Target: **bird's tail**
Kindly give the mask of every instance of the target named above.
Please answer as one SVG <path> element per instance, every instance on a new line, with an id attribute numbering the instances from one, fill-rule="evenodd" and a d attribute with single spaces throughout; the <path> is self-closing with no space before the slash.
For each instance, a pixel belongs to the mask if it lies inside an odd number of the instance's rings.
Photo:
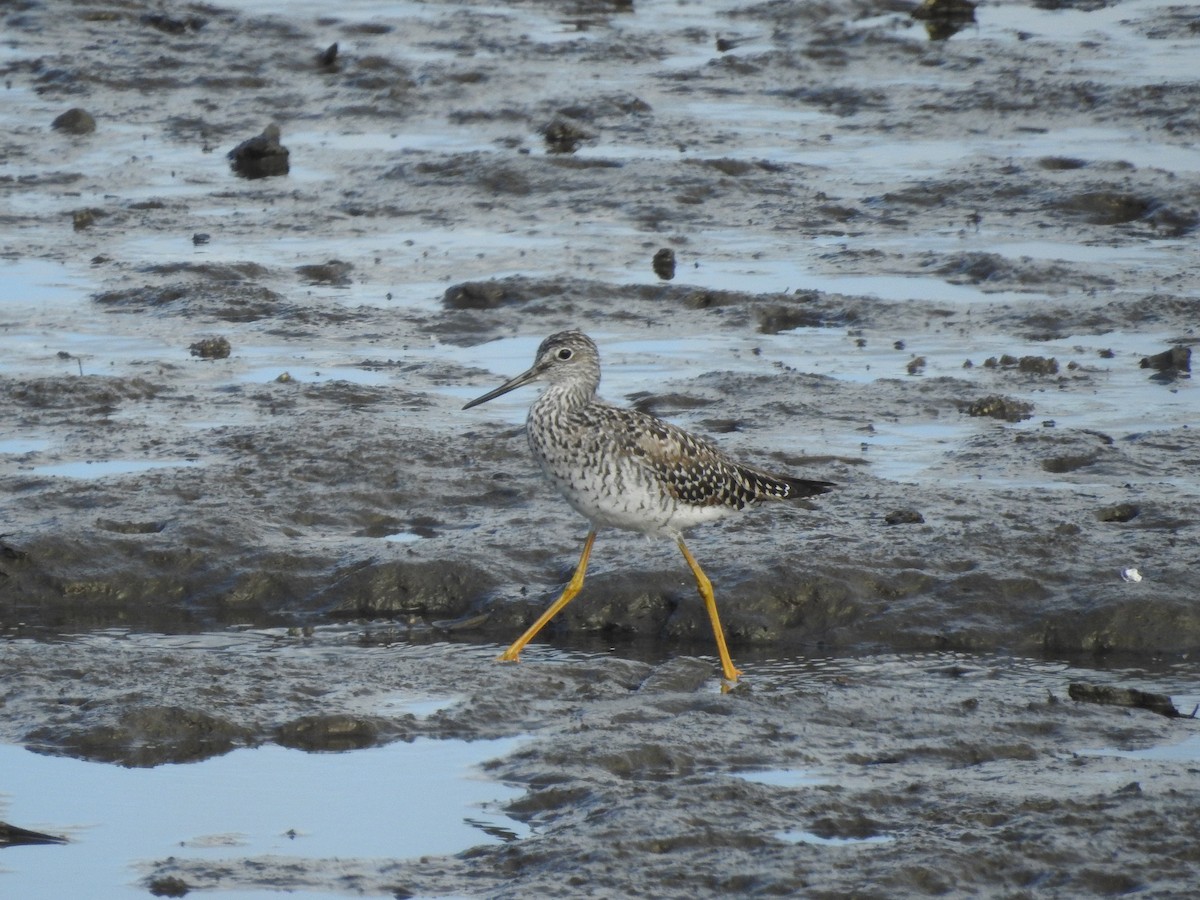
<path id="1" fill-rule="evenodd" d="M 786 486 L 787 492 L 782 496 L 786 499 L 799 499 L 826 493 L 838 485 L 835 483 L 818 480 L 798 479 L 776 475 L 776 480 Z"/>
<path id="2" fill-rule="evenodd" d="M 825 481 L 793 478 L 746 467 L 742 467 L 741 471 L 753 496 L 746 498 L 752 502 L 758 499 L 792 500 L 805 498 L 829 492 L 837 484 Z"/>

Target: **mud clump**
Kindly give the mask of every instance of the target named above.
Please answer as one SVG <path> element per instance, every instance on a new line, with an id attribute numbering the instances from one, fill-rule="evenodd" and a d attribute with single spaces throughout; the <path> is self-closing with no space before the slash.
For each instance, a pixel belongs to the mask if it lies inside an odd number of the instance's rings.
<path id="1" fill-rule="evenodd" d="M 676 268 L 676 256 L 674 250 L 667 248 L 662 248 L 655 253 L 652 259 L 652 268 L 657 277 L 666 281 L 672 280 L 675 276 Z"/>
<path id="2" fill-rule="evenodd" d="M 1053 474 L 1066 474 L 1091 465 L 1096 462 L 1097 457 L 1093 455 L 1064 455 L 1043 460 L 1041 464 L 1044 471 Z"/>
<path id="3" fill-rule="evenodd" d="M 204 315 L 231 322 L 250 322 L 270 318 L 294 309 L 281 294 L 261 285 L 240 282 L 209 285 L 185 283 L 169 285 L 153 285 L 102 292 L 93 298 L 96 303 L 116 311 L 137 313 L 155 310 L 185 317 Z"/>
<path id="4" fill-rule="evenodd" d="M 78 232 L 90 228 L 107 215 L 104 210 L 93 208 L 87 208 L 73 211 L 72 212 L 72 225 L 74 230 Z"/>
<path id="5" fill-rule="evenodd" d="M 1102 522 L 1110 522 L 1121 523 L 1128 522 L 1141 515 L 1141 509 L 1137 504 L 1129 503 L 1123 503 L 1102 508 L 1095 513 L 1097 519 Z"/>
<path id="6" fill-rule="evenodd" d="M 1187 347 L 1176 346 L 1155 355 L 1142 358 L 1139 365 L 1143 369 L 1153 369 L 1163 375 L 1170 376 L 1190 372 L 1191 349 Z"/>
<path id="7" fill-rule="evenodd" d="M 452 286 L 443 293 L 442 303 L 445 308 L 453 310 L 489 310 L 521 304 L 537 298 L 541 293 L 531 293 L 525 283 L 521 280 L 500 279 L 477 282 L 466 282 Z"/>
<path id="8" fill-rule="evenodd" d="M 918 524 L 925 524 L 925 517 L 919 511 L 912 509 L 906 508 L 893 510 L 885 515 L 884 521 L 887 526 Z"/>
<path id="9" fill-rule="evenodd" d="M 1043 376 L 1050 375 L 1055 375 L 1059 373 L 1059 365 L 1057 359 L 1038 356 L 1028 355 L 1018 358 L 1007 353 L 998 357 L 990 357 L 982 364 L 987 368 L 1015 369 L 1024 373 Z"/>
<path id="10" fill-rule="evenodd" d="M 15 381 L 8 384 L 9 395 L 13 401 L 29 409 L 42 410 L 89 410 L 96 414 L 105 414 L 125 403 L 151 400 L 170 392 L 169 388 L 141 377 L 125 378 L 110 376 L 88 375 L 81 377 L 52 377 Z"/>
<path id="11" fill-rule="evenodd" d="M 1085 168 L 1089 164 L 1086 160 L 1073 157 L 1053 156 L 1041 157 L 1037 162 L 1040 167 L 1049 171 L 1067 171 Z"/>
<path id="12" fill-rule="evenodd" d="M 190 345 L 189 350 L 192 355 L 204 359 L 225 359 L 230 356 L 232 348 L 228 339 L 221 336 L 201 340 Z"/>
<path id="13" fill-rule="evenodd" d="M 284 724 L 276 731 L 275 740 L 282 746 L 313 752 L 341 752 L 374 746 L 381 742 L 382 736 L 394 732 L 393 724 L 387 720 L 342 714 L 334 715 L 309 716 Z"/>
<path id="14" fill-rule="evenodd" d="M 242 142 L 227 154 L 232 170 L 241 177 L 252 180 L 287 175 L 289 171 L 289 151 L 281 142 L 281 130 L 278 125 L 272 123 L 265 128 L 261 134 Z"/>
<path id="15" fill-rule="evenodd" d="M 1119 226 L 1141 221 L 1162 232 L 1175 237 L 1189 232 L 1195 228 L 1200 218 L 1193 212 L 1180 210 L 1167 205 L 1152 197 L 1117 191 L 1100 190 L 1087 192 L 1067 198 L 1061 205 L 1061 209 L 1069 215 L 1078 217 L 1090 224 L 1104 226 Z"/>
<path id="16" fill-rule="evenodd" d="M 1032 403 L 998 395 L 991 395 L 959 406 L 971 417 L 989 417 L 1011 422 L 1017 422 L 1030 418 L 1034 408 Z"/>
<path id="17" fill-rule="evenodd" d="M 799 328 L 824 327 L 830 323 L 827 311 L 820 306 L 807 307 L 802 305 L 772 305 L 757 309 L 758 329 L 761 333 L 769 335 L 777 334 Z"/>
<path id="18" fill-rule="evenodd" d="M 1068 695 L 1074 701 L 1120 706 L 1131 708 L 1146 709 L 1169 718 L 1176 718 L 1181 715 L 1169 696 L 1130 688 L 1073 682 L 1068 685 Z"/>
<path id="19" fill-rule="evenodd" d="M 968 0 L 925 0 L 909 14 L 914 19 L 924 23 L 930 40 L 935 41 L 947 40 L 967 26 L 975 22 L 975 11 L 976 5 Z"/>
<path id="20" fill-rule="evenodd" d="M 96 122 L 92 115 L 82 108 L 73 108 L 56 117 L 51 124 L 52 128 L 65 133 L 79 136 L 92 133 L 96 130 Z"/>
<path id="21" fill-rule="evenodd" d="M 300 266 L 295 269 L 296 273 L 309 285 L 328 285 L 340 287 L 349 286 L 352 282 L 351 274 L 355 268 L 352 264 L 335 259 L 322 264 L 313 264 Z"/>
<path id="22" fill-rule="evenodd" d="M 224 718 L 198 710 L 177 706 L 144 706 L 120 712 L 112 722 L 90 726 L 60 734 L 56 730 L 36 729 L 28 735 L 27 741 L 35 746 L 44 742 L 48 748 L 79 758 L 105 762 L 114 762 L 133 767 L 150 767 L 168 763 L 194 762 L 226 753 L 249 740 L 250 731 Z"/>
<path id="23" fill-rule="evenodd" d="M 339 43 L 335 42 L 317 55 L 316 60 L 317 69 L 325 73 L 332 73 L 337 72 L 340 68 L 338 61 Z"/>
<path id="24" fill-rule="evenodd" d="M 147 882 L 147 890 L 154 896 L 159 897 L 182 898 L 192 891 L 192 887 L 185 880 L 176 876 L 151 877 Z"/>
<path id="25" fill-rule="evenodd" d="M 191 32 L 198 32 L 208 24 L 208 19 L 198 15 L 192 15 L 179 17 L 161 13 L 151 13 L 140 16 L 141 23 L 166 34 L 179 36 Z"/>
<path id="26" fill-rule="evenodd" d="M 545 142 L 547 152 L 555 154 L 573 154 L 587 141 L 594 139 L 594 134 L 576 123 L 563 117 L 558 117 L 539 130 Z"/>

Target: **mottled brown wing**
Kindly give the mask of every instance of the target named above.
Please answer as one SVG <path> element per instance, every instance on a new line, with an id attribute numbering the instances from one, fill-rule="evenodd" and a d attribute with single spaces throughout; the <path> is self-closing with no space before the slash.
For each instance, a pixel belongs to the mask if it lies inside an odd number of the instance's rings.
<path id="1" fill-rule="evenodd" d="M 775 475 L 738 463 L 709 442 L 650 415 L 629 409 L 617 409 L 629 426 L 621 431 L 625 437 L 623 444 L 628 456 L 646 467 L 649 474 L 679 501 L 698 506 L 727 506 L 741 510 L 748 504 L 767 499 L 795 499 L 827 492 L 833 485 L 828 482 L 804 480 Z"/>

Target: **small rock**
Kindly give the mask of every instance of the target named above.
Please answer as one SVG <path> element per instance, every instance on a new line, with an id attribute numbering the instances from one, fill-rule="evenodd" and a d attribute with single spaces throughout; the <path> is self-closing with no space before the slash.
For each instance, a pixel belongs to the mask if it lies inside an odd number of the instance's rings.
<path id="1" fill-rule="evenodd" d="M 190 890 L 190 886 L 180 878 L 173 876 L 154 877 L 148 884 L 148 891 L 155 897 L 184 897 Z"/>
<path id="2" fill-rule="evenodd" d="M 209 243 L 211 236 L 207 233 L 194 233 L 192 237 L 192 241 L 194 245 L 199 246 Z"/>
<path id="3" fill-rule="evenodd" d="M 241 177 L 252 179 L 286 175 L 289 171 L 289 151 L 280 143 L 281 133 L 279 126 L 273 123 L 266 127 L 260 135 L 242 142 L 228 154 L 233 171 Z"/>
<path id="4" fill-rule="evenodd" d="M 997 395 L 991 395 L 964 405 L 959 405 L 968 415 L 976 417 L 990 417 L 1011 422 L 1017 422 L 1032 417 L 1033 404 Z"/>
<path id="5" fill-rule="evenodd" d="M 92 226 L 96 220 L 96 212 L 90 209 L 81 209 L 72 212 L 73 228 L 76 231 L 82 231 Z"/>
<path id="6" fill-rule="evenodd" d="M 205 339 L 191 344 L 189 348 L 192 355 L 205 359 L 224 359 L 229 357 L 231 352 L 231 344 L 226 338 L 218 337 Z"/>
<path id="7" fill-rule="evenodd" d="M 1152 368 L 1161 372 L 1190 372 L 1190 362 L 1191 350 L 1187 347 L 1176 346 L 1155 355 L 1142 358 L 1139 366 L 1144 369 Z"/>
<path id="8" fill-rule="evenodd" d="M 299 266 L 295 270 L 309 285 L 330 285 L 342 287 L 352 284 L 351 273 L 354 268 L 353 264 L 334 259 L 322 264 L 314 264 Z"/>
<path id="9" fill-rule="evenodd" d="M 1053 375 L 1059 373 L 1059 365 L 1056 359 L 1037 356 L 1022 356 L 1018 362 L 1018 367 L 1020 371 L 1032 374 L 1043 375 Z"/>
<path id="10" fill-rule="evenodd" d="M 1097 519 L 1102 522 L 1126 522 L 1131 520 L 1140 514 L 1140 509 L 1136 504 L 1128 503 L 1124 503 L 1100 509 L 1096 513 Z"/>
<path id="11" fill-rule="evenodd" d="M 1047 156 L 1037 160 L 1038 165 L 1042 168 L 1051 171 L 1066 171 L 1079 169 L 1087 167 L 1088 163 L 1086 160 L 1072 157 L 1056 156 Z"/>
<path id="12" fill-rule="evenodd" d="M 920 374 L 924 369 L 927 363 L 925 357 L 920 356 L 914 358 L 907 363 L 906 368 L 908 374 L 913 375 Z"/>
<path id="13" fill-rule="evenodd" d="M 1098 457 L 1094 454 L 1067 454 L 1043 459 L 1041 463 L 1042 470 L 1052 474 L 1066 474 L 1094 464 Z"/>
<path id="14" fill-rule="evenodd" d="M 966 0 L 925 0 L 922 4 L 911 12 L 911 18 L 924 22 L 930 40 L 939 41 L 948 39 L 967 25 L 975 22 L 975 4 Z"/>
<path id="15" fill-rule="evenodd" d="M 1056 359 L 1037 356 L 1024 356 L 1019 358 L 1009 354 L 1004 354 L 999 357 L 990 357 L 982 364 L 987 368 L 1015 368 L 1022 372 L 1039 375 L 1052 375 L 1059 373 L 1059 365 Z"/>
<path id="16" fill-rule="evenodd" d="M 905 524 L 924 524 L 925 521 L 922 515 L 918 511 L 911 509 L 896 509 L 884 516 L 884 520 L 885 524 L 891 526 Z"/>
<path id="17" fill-rule="evenodd" d="M 52 128 L 69 134 L 80 135 L 88 134 L 95 131 L 96 125 L 94 118 L 85 110 L 81 108 L 72 108 L 55 118 L 51 124 Z"/>
<path id="18" fill-rule="evenodd" d="M 1172 718 L 1181 716 L 1169 696 L 1130 688 L 1074 682 L 1069 684 L 1068 693 L 1071 699 L 1077 701 L 1145 709 Z"/>
<path id="19" fill-rule="evenodd" d="M 574 154 L 585 141 L 594 137 L 594 135 L 568 120 L 560 117 L 543 127 L 540 132 L 544 139 L 548 153 L 557 154 Z"/>
<path id="20" fill-rule="evenodd" d="M 337 70 L 338 44 L 336 42 L 317 55 L 317 64 L 319 68 L 325 71 L 333 71 Z"/>
<path id="21" fill-rule="evenodd" d="M 820 327 L 826 323 L 820 310 L 808 309 L 789 304 L 760 307 L 756 314 L 759 320 L 759 332 L 766 334 L 776 334 L 802 327 Z"/>
<path id="22" fill-rule="evenodd" d="M 1158 205 L 1152 198 L 1118 191 L 1108 191 L 1102 190 L 1082 193 L 1066 198 L 1060 207 L 1067 212 L 1079 216 L 1090 224 L 1110 226 L 1124 224 L 1142 219 Z"/>
<path id="23" fill-rule="evenodd" d="M 669 248 L 662 248 L 655 253 L 652 262 L 652 266 L 653 270 L 658 277 L 663 280 L 670 280 L 674 278 L 676 267 L 676 259 L 674 251 Z"/>
<path id="24" fill-rule="evenodd" d="M 479 282 L 466 282 L 451 286 L 444 292 L 442 303 L 445 308 L 456 310 L 488 310 L 525 302 L 529 297 L 510 283 L 503 281 L 483 281 Z"/>
<path id="25" fill-rule="evenodd" d="M 193 15 L 177 18 L 160 12 L 142 15 L 140 22 L 167 34 L 179 35 L 189 31 L 195 32 L 200 30 L 207 24 L 207 20 L 200 16 Z"/>
<path id="26" fill-rule="evenodd" d="M 307 716 L 284 724 L 277 729 L 275 739 L 282 746 L 309 751 L 343 751 L 370 747 L 378 742 L 381 730 L 379 721 L 371 718 L 345 714 Z"/>

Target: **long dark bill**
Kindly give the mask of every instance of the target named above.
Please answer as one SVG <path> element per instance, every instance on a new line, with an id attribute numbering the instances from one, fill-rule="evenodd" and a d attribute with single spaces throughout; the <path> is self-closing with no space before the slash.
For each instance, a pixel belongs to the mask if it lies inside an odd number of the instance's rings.
<path id="1" fill-rule="evenodd" d="M 507 381 L 495 389 L 465 404 L 461 409 L 465 410 L 487 402 L 535 380 L 541 375 L 541 371 L 536 366 Z"/>

